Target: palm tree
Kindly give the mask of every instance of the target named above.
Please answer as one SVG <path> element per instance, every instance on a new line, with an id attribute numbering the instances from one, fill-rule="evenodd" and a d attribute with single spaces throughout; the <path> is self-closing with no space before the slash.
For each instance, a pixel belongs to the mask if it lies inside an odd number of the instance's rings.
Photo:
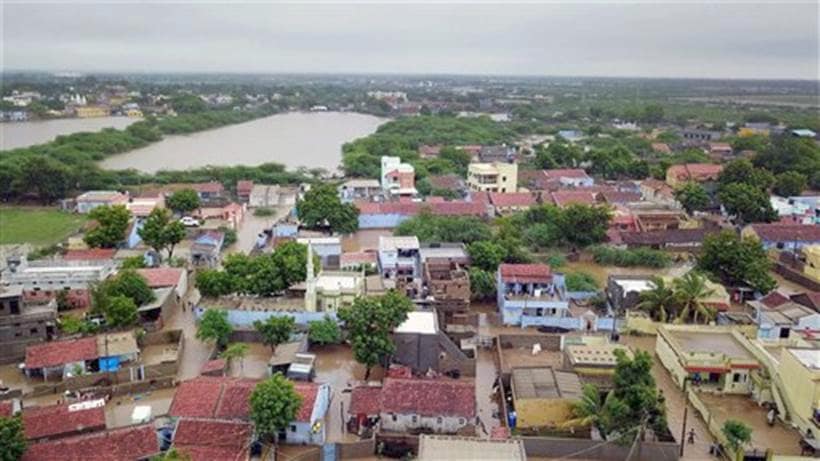
<path id="1" fill-rule="evenodd" d="M 602 438 L 606 435 L 603 428 L 606 415 L 605 407 L 611 393 L 607 394 L 606 399 L 602 400 L 601 395 L 598 389 L 595 385 L 588 384 L 583 387 L 581 399 L 574 404 L 573 411 L 574 418 L 561 423 L 559 427 L 565 428 L 584 427 L 589 426 L 600 431 Z"/>
<path id="2" fill-rule="evenodd" d="M 677 320 L 679 322 L 684 322 L 691 316 L 694 323 L 698 323 L 699 316 L 702 316 L 706 324 L 715 317 L 715 311 L 704 303 L 704 300 L 713 295 L 716 291 L 707 286 L 705 277 L 692 272 L 690 272 L 674 281 L 675 295 L 680 306 L 680 311 Z"/>
<path id="3" fill-rule="evenodd" d="M 640 294 L 640 301 L 636 307 L 649 313 L 651 317 L 661 322 L 667 322 L 670 317 L 672 317 L 677 305 L 677 299 L 674 291 L 672 287 L 668 286 L 663 278 L 654 275 L 651 280 L 654 285 L 652 289 L 645 291 Z"/>
<path id="4" fill-rule="evenodd" d="M 228 346 L 219 356 L 224 359 L 228 362 L 229 369 L 234 359 L 240 359 L 240 367 L 241 373 L 244 373 L 244 358 L 247 353 L 249 349 L 248 344 L 242 343 L 235 343 Z"/>

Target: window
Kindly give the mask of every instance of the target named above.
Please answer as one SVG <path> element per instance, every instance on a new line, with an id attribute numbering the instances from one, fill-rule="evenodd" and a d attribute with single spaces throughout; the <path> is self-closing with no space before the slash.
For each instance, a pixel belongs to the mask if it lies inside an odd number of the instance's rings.
<path id="1" fill-rule="evenodd" d="M 36 328 L 31 328 L 29 333 L 33 335 L 38 333 L 38 329 Z"/>
<path id="2" fill-rule="evenodd" d="M 459 418 L 459 424 L 463 425 L 466 422 L 464 418 Z"/>
<path id="3" fill-rule="evenodd" d="M 415 423 L 417 422 L 417 417 L 418 416 L 414 415 L 412 417 L 412 422 Z"/>
<path id="4" fill-rule="evenodd" d="M 442 424 L 443 420 L 443 418 L 442 417 L 438 417 L 437 419 L 437 423 L 440 424 Z"/>
<path id="5" fill-rule="evenodd" d="M 291 425 L 290 427 L 290 431 L 294 433 L 296 432 L 296 427 L 295 425 Z"/>
<path id="6" fill-rule="evenodd" d="M 733 382 L 736 383 L 740 382 L 741 375 L 738 373 L 734 373 L 733 376 Z"/>

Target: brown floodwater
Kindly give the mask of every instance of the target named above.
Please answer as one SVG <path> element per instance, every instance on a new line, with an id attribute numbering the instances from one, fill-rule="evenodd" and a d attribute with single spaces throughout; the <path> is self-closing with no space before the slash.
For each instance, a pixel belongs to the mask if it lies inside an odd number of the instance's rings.
<path id="1" fill-rule="evenodd" d="M 135 122 L 140 120 L 139 118 L 119 117 L 100 117 L 98 118 L 73 118 L 37 121 L 6 123 L 0 123 L 0 150 L 19 148 L 48 142 L 60 135 L 65 135 L 80 132 L 96 132 L 106 128 L 113 128 L 122 129 Z"/>

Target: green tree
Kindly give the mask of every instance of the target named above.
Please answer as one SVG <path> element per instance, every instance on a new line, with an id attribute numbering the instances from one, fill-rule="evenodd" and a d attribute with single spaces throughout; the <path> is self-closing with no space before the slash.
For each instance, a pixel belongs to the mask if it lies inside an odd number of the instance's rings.
<path id="1" fill-rule="evenodd" d="M 370 373 L 373 367 L 378 364 L 387 356 L 396 350 L 391 335 L 394 329 L 406 320 L 408 313 L 413 310 L 413 305 L 409 298 L 391 289 L 384 295 L 379 297 L 357 298 L 351 307 L 341 308 L 338 313 L 339 318 L 343 321 L 348 331 L 355 359 L 366 367 L 365 380 L 369 379 Z"/>
<path id="2" fill-rule="evenodd" d="M 469 244 L 468 251 L 471 260 L 472 266 L 483 270 L 492 272 L 496 270 L 501 262 L 503 262 L 507 253 L 504 247 L 491 241 L 480 241 Z"/>
<path id="3" fill-rule="evenodd" d="M 233 327 L 228 320 L 228 312 L 220 309 L 207 309 L 201 317 L 196 334 L 196 338 L 202 341 L 214 341 L 220 349 L 226 346 L 233 331 Z"/>
<path id="4" fill-rule="evenodd" d="M 469 270 L 471 297 L 474 300 L 484 300 L 494 298 L 496 294 L 496 281 L 493 273 L 472 266 Z"/>
<path id="5" fill-rule="evenodd" d="M 598 286 L 597 282 L 593 276 L 585 272 L 579 272 L 573 272 L 567 273 L 565 277 L 566 289 L 573 292 L 582 291 L 598 291 Z"/>
<path id="6" fill-rule="evenodd" d="M 146 267 L 145 260 L 143 256 L 134 256 L 130 257 L 124 258 L 120 266 L 122 269 L 138 269 Z"/>
<path id="7" fill-rule="evenodd" d="M 43 204 L 48 204 L 58 199 L 65 197 L 71 188 L 72 174 L 68 167 L 59 161 L 44 155 L 34 155 L 23 158 L 19 166 L 19 178 L 16 182 L 20 191 L 27 192 L 34 192 L 39 198 Z"/>
<path id="8" fill-rule="evenodd" d="M 806 175 L 793 171 L 786 171 L 776 176 L 774 190 L 778 194 L 783 197 L 787 197 L 800 195 L 806 188 L 808 185 L 808 179 Z"/>
<path id="9" fill-rule="evenodd" d="M 657 123 L 663 120 L 664 115 L 664 111 L 663 107 L 657 104 L 650 104 L 643 108 L 641 117 L 641 121 L 649 123 Z"/>
<path id="10" fill-rule="evenodd" d="M 288 380 L 280 373 L 276 373 L 268 379 L 257 384 L 250 397 L 250 417 L 257 433 L 266 438 L 273 439 L 278 433 L 289 425 L 295 418 L 302 404 L 302 398 L 296 391 L 292 382 Z"/>
<path id="11" fill-rule="evenodd" d="M 174 111 L 180 114 L 185 114 L 198 113 L 207 110 L 207 106 L 205 102 L 196 95 L 190 94 L 179 94 L 170 99 L 170 104 Z"/>
<path id="12" fill-rule="evenodd" d="M 688 182 L 675 191 L 675 197 L 682 205 L 687 212 L 691 214 L 695 211 L 703 211 L 709 204 L 709 196 L 705 189 L 699 184 L 695 182 Z"/>
<path id="13" fill-rule="evenodd" d="M 176 212 L 182 214 L 192 212 L 200 207 L 200 201 L 198 193 L 194 190 L 189 188 L 182 189 L 175 192 L 166 199 L 166 203 L 167 207 Z"/>
<path id="14" fill-rule="evenodd" d="M 706 324 L 715 317 L 716 313 L 713 309 L 703 302 L 715 293 L 715 291 L 707 287 L 705 278 L 693 272 L 689 272 L 682 277 L 674 280 L 673 284 L 675 291 L 675 295 L 679 308 L 678 321 L 683 322 L 690 320 L 697 324 L 700 316 Z"/>
<path id="15" fill-rule="evenodd" d="M 228 346 L 225 350 L 220 353 L 220 358 L 225 359 L 227 362 L 229 367 L 231 366 L 234 360 L 240 360 L 240 367 L 243 372 L 244 368 L 244 359 L 248 352 L 249 348 L 248 344 L 244 343 L 233 343 Z"/>
<path id="16" fill-rule="evenodd" d="M 206 297 L 220 297 L 235 292 L 235 287 L 234 278 L 226 271 L 221 271 L 213 269 L 204 269 L 197 272 L 195 283 L 201 294 Z"/>
<path id="17" fill-rule="evenodd" d="M 721 431 L 726 438 L 728 445 L 732 452 L 734 454 L 747 443 L 751 442 L 752 429 L 744 423 L 734 419 L 730 419 L 725 421 L 721 429 Z"/>
<path id="18" fill-rule="evenodd" d="M 352 204 L 346 204 L 342 203 L 333 184 L 321 183 L 313 185 L 309 191 L 304 194 L 304 198 L 297 202 L 297 213 L 302 224 L 309 228 L 328 228 L 332 231 L 344 234 L 354 233 L 358 228 L 358 209 Z"/>
<path id="19" fill-rule="evenodd" d="M 567 242 L 573 245 L 584 247 L 593 244 L 602 242 L 606 238 L 606 234 L 611 216 L 611 212 L 608 208 L 600 206 L 591 206 L 580 204 L 571 204 L 562 211 L 561 225 L 564 230 L 564 237 Z"/>
<path id="20" fill-rule="evenodd" d="M 270 347 L 274 353 L 277 346 L 288 341 L 294 330 L 295 324 L 295 319 L 291 316 L 272 316 L 264 321 L 255 321 L 253 325 L 255 329 L 259 332 L 262 337 L 262 342 Z"/>
<path id="21" fill-rule="evenodd" d="M 120 295 L 110 297 L 108 301 L 104 314 L 107 325 L 116 328 L 128 327 L 133 325 L 137 322 L 138 316 L 137 306 L 131 298 Z"/>
<path id="22" fill-rule="evenodd" d="M 18 415 L 13 417 L 0 417 L 0 447 L 4 447 L 0 451 L 0 461 L 19 461 L 23 456 L 27 447 L 27 443 L 23 428 L 22 418 Z"/>
<path id="23" fill-rule="evenodd" d="M 606 404 L 609 426 L 606 433 L 616 429 L 621 436 L 632 440 L 634 431 L 644 424 L 657 432 L 663 432 L 667 430 L 664 402 L 657 389 L 655 381 L 651 373 L 652 363 L 652 356 L 644 351 L 638 351 L 634 353 L 634 357 L 630 359 L 623 350 L 615 349 L 617 363 L 613 379 L 612 397 L 608 398 Z"/>
<path id="24" fill-rule="evenodd" d="M 104 282 L 106 293 L 110 296 L 124 296 L 131 299 L 138 307 L 154 300 L 155 296 L 153 291 L 148 285 L 147 281 L 133 269 L 126 269 L 120 271 L 116 276 Z"/>
<path id="25" fill-rule="evenodd" d="M 811 139 L 799 138 L 787 135 L 772 137 L 771 143 L 754 157 L 753 161 L 755 165 L 775 173 L 782 173 L 788 171 L 794 171 L 811 177 L 820 171 L 820 148 Z"/>
<path id="26" fill-rule="evenodd" d="M 330 344 L 338 344 L 341 340 L 341 332 L 338 324 L 336 320 L 326 315 L 322 320 L 308 322 L 309 332 L 308 336 L 311 343 L 323 345 Z"/>
<path id="27" fill-rule="evenodd" d="M 728 214 L 735 217 L 740 223 L 770 222 L 778 219 L 778 215 L 771 205 L 768 194 L 765 190 L 756 188 L 748 184 L 742 183 L 732 183 L 721 187 L 718 197 Z"/>
<path id="28" fill-rule="evenodd" d="M 671 318 L 676 316 L 678 301 L 674 289 L 666 284 L 665 280 L 662 277 L 652 276 L 652 288 L 640 293 L 640 300 L 636 307 L 649 313 L 652 318 L 660 322 L 666 322 Z"/>
<path id="29" fill-rule="evenodd" d="M 582 395 L 579 401 L 574 404 L 572 409 L 573 417 L 559 425 L 563 428 L 586 427 L 593 427 L 597 429 L 605 439 L 606 435 L 605 428 L 610 426 L 608 420 L 609 416 L 607 410 L 612 405 L 608 401 L 613 394 L 608 392 L 606 400 L 601 398 L 601 393 L 595 384 L 584 384 L 582 391 Z"/>
<path id="30" fill-rule="evenodd" d="M 123 205 L 106 206 L 95 207 L 89 214 L 89 218 L 96 221 L 96 226 L 87 232 L 84 238 L 85 243 L 92 247 L 112 248 L 125 239 L 129 221 L 131 214 Z"/>
<path id="31" fill-rule="evenodd" d="M 723 190 L 727 186 L 740 183 L 764 191 L 769 189 L 774 183 L 774 176 L 768 170 L 757 168 L 747 159 L 737 159 L 727 163 L 720 174 L 718 179 L 719 185 L 719 190 Z"/>
<path id="32" fill-rule="evenodd" d="M 169 258 L 172 258 L 174 247 L 185 238 L 186 232 L 183 224 L 173 219 L 169 210 L 162 208 L 155 208 L 151 212 L 138 233 L 142 240 L 159 254 L 167 248 L 169 252 Z"/>
<path id="33" fill-rule="evenodd" d="M 749 286 L 762 293 L 767 293 L 776 287 L 776 282 L 770 274 L 771 263 L 764 248 L 758 240 L 749 238 L 742 238 L 730 230 L 726 230 L 719 233 L 705 236 L 697 267 L 702 270 L 711 274 L 728 286 Z"/>
<path id="34" fill-rule="evenodd" d="M 468 244 L 479 241 L 492 239 L 492 230 L 488 224 L 475 217 L 445 216 L 433 215 L 426 207 L 418 215 L 404 221 L 394 230 L 394 235 L 403 236 L 416 236 L 422 242 L 461 242 Z"/>

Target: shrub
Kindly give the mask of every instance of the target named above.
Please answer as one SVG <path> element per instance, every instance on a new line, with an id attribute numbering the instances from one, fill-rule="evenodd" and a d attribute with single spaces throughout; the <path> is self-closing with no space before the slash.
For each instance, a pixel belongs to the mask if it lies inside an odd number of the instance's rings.
<path id="1" fill-rule="evenodd" d="M 629 267 L 642 266 L 656 268 L 661 268 L 668 267 L 672 261 L 671 257 L 663 251 L 644 248 L 622 250 L 606 246 L 596 246 L 591 248 L 594 259 L 596 263 L 604 265 L 612 265 L 622 267 Z"/>

